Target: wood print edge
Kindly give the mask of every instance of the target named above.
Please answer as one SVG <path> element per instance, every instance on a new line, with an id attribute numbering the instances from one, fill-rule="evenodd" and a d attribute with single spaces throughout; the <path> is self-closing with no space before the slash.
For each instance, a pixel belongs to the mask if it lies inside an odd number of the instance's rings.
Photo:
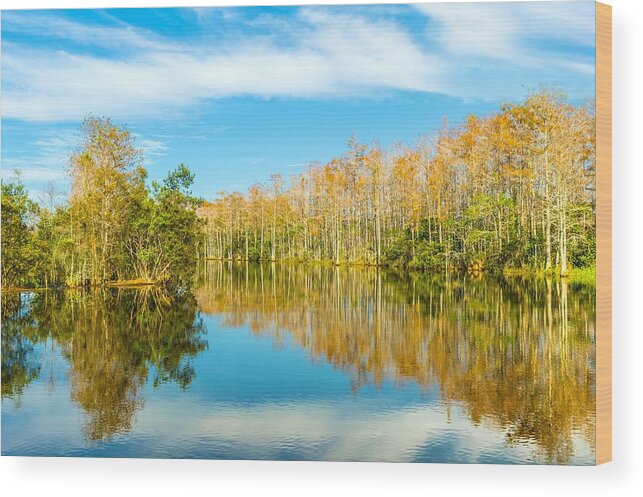
<path id="1" fill-rule="evenodd" d="M 612 6 L 596 2 L 596 219 L 597 241 L 596 261 L 597 265 L 596 280 L 596 464 L 601 464 L 612 460 L 612 260 L 612 226 L 611 222 L 612 204 L 611 192 L 612 188 L 612 38 Z"/>

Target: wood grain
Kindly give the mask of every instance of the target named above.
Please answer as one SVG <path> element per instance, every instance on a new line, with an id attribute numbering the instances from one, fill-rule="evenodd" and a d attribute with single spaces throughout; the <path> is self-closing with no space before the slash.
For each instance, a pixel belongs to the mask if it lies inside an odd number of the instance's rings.
<path id="1" fill-rule="evenodd" d="M 597 235 L 596 316 L 596 463 L 601 464 L 612 460 L 612 261 L 612 226 L 611 222 L 612 204 L 611 200 L 612 183 L 611 179 L 612 167 L 612 7 L 601 3 L 596 3 L 596 188 L 597 202 L 596 213 Z"/>

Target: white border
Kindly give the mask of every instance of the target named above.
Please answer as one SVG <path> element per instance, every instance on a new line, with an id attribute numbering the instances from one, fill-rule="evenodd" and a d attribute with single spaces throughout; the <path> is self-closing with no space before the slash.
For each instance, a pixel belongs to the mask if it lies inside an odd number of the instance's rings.
<path id="1" fill-rule="evenodd" d="M 643 373 L 643 328 L 640 316 L 643 275 L 643 221 L 643 159 L 641 154 L 643 71 L 639 51 L 643 44 L 643 2 L 636 0 L 612 0 L 614 32 L 614 130 L 613 200 L 614 266 L 613 287 L 614 427 L 613 462 L 600 467 L 550 467 L 406 464 L 243 462 L 161 460 L 20 458 L 0 457 L 0 492 L 8 496 L 36 495 L 49 497 L 78 495 L 105 496 L 159 496 L 188 497 L 205 495 L 318 496 L 329 497 L 333 495 L 407 497 L 418 495 L 467 495 L 472 497 L 511 495 L 518 497 L 552 495 L 643 495 L 642 449 Z M 0 9 L 192 6 L 333 4 L 406 3 L 398 1 L 329 1 L 317 2 L 289 0 L 240 2 L 215 0 L 84 0 L 0 0 Z"/>

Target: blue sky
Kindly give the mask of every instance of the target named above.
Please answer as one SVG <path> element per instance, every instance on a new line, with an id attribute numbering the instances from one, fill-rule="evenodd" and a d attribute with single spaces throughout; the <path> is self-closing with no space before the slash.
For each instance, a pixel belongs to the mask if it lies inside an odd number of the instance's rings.
<path id="1" fill-rule="evenodd" d="M 243 190 L 277 172 L 287 175 L 303 171 L 310 162 L 324 162 L 343 151 L 352 132 L 360 142 L 390 145 L 396 142 L 412 143 L 442 126 L 444 118 L 456 125 L 469 113 L 484 115 L 493 112 L 500 102 L 520 100 L 543 85 L 559 88 L 576 104 L 595 97 L 595 3 L 583 2 L 549 2 L 287 7 L 2 11 L 2 177 L 12 177 L 16 168 L 36 200 L 50 180 L 62 195 L 69 187 L 65 166 L 77 143 L 79 122 L 89 113 L 112 118 L 116 123 L 128 125 L 145 153 L 150 179 L 160 178 L 182 161 L 198 175 L 194 193 L 210 199 L 222 191 Z"/>

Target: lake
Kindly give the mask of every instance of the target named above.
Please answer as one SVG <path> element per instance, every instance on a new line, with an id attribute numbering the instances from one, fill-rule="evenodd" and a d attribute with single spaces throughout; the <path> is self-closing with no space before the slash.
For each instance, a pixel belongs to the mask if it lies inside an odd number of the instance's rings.
<path id="1" fill-rule="evenodd" d="M 423 462 L 593 464 L 595 456 L 595 288 L 556 280 L 406 273 L 372 268 L 209 262 L 202 266 L 192 292 L 171 296 L 152 288 L 57 291 L 2 294 L 2 455 L 12 455 Z"/>

